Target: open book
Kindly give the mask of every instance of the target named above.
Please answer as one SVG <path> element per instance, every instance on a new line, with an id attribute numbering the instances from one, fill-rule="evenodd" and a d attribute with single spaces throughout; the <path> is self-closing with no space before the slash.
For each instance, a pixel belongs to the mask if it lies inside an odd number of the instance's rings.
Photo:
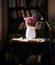
<path id="1" fill-rule="evenodd" d="M 30 41 L 33 42 L 31 41 L 36 42 L 45 42 L 45 38 L 41 38 L 31 39 L 29 40 L 25 38 L 19 37 L 21 38 L 15 38 L 11 39 L 11 41 L 15 41 L 26 42 Z"/>

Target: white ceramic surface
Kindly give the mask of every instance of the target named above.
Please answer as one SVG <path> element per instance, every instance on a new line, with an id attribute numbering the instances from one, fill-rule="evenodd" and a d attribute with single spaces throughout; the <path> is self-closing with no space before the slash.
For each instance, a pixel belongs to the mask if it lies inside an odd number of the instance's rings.
<path id="1" fill-rule="evenodd" d="M 30 40 L 36 38 L 36 36 L 35 27 L 29 26 L 27 24 L 26 33 L 25 35 L 27 40 Z"/>

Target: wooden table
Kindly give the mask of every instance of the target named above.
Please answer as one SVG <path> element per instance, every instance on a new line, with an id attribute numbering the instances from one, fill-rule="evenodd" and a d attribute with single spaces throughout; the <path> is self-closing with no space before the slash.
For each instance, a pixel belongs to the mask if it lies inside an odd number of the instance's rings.
<path id="1" fill-rule="evenodd" d="M 41 54 L 41 64 L 44 65 L 51 65 L 50 59 L 49 48 L 49 42 L 46 38 L 44 42 L 37 41 L 35 40 L 36 41 L 31 40 L 27 41 L 28 40 L 24 41 L 19 40 L 21 41 L 17 40 L 11 40 L 9 44 L 10 47 L 11 45 L 12 49 L 12 57 L 13 65 L 14 65 L 14 54 L 17 52 L 15 50 L 18 46 L 18 56 L 22 59 L 20 63 L 23 63 L 24 64 L 29 55 L 34 55 L 32 54 L 36 55 Z"/>

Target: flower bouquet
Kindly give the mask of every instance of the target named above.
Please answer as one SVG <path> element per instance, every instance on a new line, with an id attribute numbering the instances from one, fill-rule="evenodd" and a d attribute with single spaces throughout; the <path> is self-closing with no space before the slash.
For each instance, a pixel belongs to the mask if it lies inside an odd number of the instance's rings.
<path id="1" fill-rule="evenodd" d="M 26 35 L 25 35 L 28 40 L 34 39 L 36 36 L 35 28 L 35 24 L 37 21 L 38 20 L 35 15 L 31 17 L 26 17 L 24 18 L 26 27 Z"/>
<path id="2" fill-rule="evenodd" d="M 36 23 L 38 19 L 37 20 L 36 16 L 31 16 L 33 17 L 26 17 L 24 18 L 26 27 L 27 25 L 30 26 L 35 26 L 35 22 Z"/>

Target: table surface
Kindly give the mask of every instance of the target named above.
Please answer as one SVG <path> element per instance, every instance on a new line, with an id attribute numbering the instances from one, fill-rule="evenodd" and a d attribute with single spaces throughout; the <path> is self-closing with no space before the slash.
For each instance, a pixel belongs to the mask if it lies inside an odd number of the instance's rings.
<path id="1" fill-rule="evenodd" d="M 11 42 L 15 42 L 18 43 L 19 42 L 23 42 L 28 43 L 26 42 L 30 43 L 34 43 L 32 42 L 37 43 L 42 43 L 46 41 L 46 40 L 50 40 L 49 39 L 43 38 L 37 38 L 29 40 L 28 40 L 25 38 L 19 37 L 21 38 L 13 38 L 9 41 Z"/>

